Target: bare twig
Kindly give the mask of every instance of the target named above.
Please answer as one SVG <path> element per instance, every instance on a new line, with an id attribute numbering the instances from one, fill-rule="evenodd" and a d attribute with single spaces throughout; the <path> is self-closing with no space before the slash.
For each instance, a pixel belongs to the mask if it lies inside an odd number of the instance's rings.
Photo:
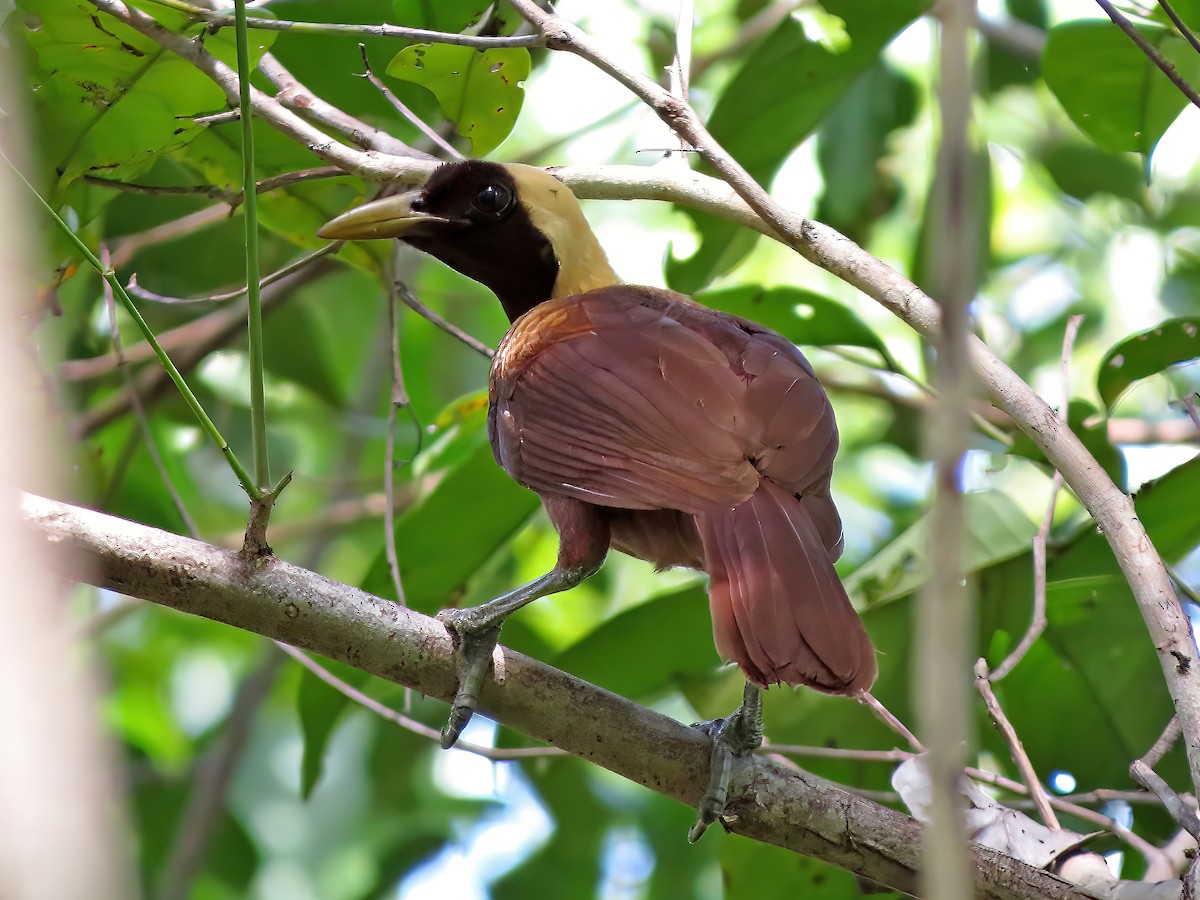
<path id="1" fill-rule="evenodd" d="M 396 536 L 394 503 L 395 493 L 395 436 L 398 409 L 410 407 L 410 401 L 405 388 L 399 345 L 399 330 L 397 318 L 397 296 L 399 283 L 396 270 L 398 249 L 394 249 L 392 256 L 392 269 L 387 296 L 387 318 L 391 380 L 391 394 L 388 408 L 384 471 L 384 490 L 387 500 L 384 512 L 384 540 L 385 552 L 397 602 L 403 606 L 407 605 L 395 543 Z"/>
<path id="2" fill-rule="evenodd" d="M 1059 811 L 1092 823 L 1120 838 L 1146 859 L 1150 871 L 1154 871 L 1159 879 L 1173 877 L 1169 862 L 1160 849 L 1139 836 L 1114 818 L 1069 801 L 1065 798 L 1050 796 L 1049 804 Z M 973 779 L 996 786 L 1017 794 L 1028 795 L 1028 789 L 1021 783 L 997 774 L 967 766 L 966 773 Z"/>
<path id="3" fill-rule="evenodd" d="M 914 752 L 900 749 L 879 750 L 826 747 L 764 743 L 756 752 L 763 754 L 778 754 L 819 758 L 826 758 L 868 762 L 894 763 L 901 762 L 912 757 Z"/>
<path id="4" fill-rule="evenodd" d="M 435 145 L 440 148 L 452 158 L 460 160 L 464 158 L 461 153 L 435 130 L 429 126 L 400 100 L 374 73 L 371 67 L 365 44 L 360 43 L 359 48 L 364 67 L 364 75 L 398 113 L 418 129 Z"/>
<path id="5" fill-rule="evenodd" d="M 124 390 L 77 419 L 70 428 L 73 439 L 83 439 L 130 411 L 135 394 L 145 405 L 155 401 L 170 387 L 171 382 L 165 371 L 158 367 L 146 367 L 139 372 L 132 390 Z M 246 325 L 246 319 L 237 306 L 219 312 L 227 314 L 218 319 L 214 317 L 206 320 L 204 340 L 184 345 L 176 360 L 176 367 L 182 374 L 190 371 L 207 355 L 239 334 Z M 292 274 L 268 286 L 263 295 L 263 314 L 277 307 L 298 287 L 327 271 L 328 262 L 319 262 L 313 266 Z"/>
<path id="6" fill-rule="evenodd" d="M 890 729 L 903 738 L 915 752 L 922 753 L 926 749 L 913 733 L 872 694 L 867 691 L 862 691 L 855 697 L 870 709 L 874 715 Z"/>
<path id="7" fill-rule="evenodd" d="M 126 265 L 137 252 L 147 247 L 172 240 L 193 233 L 230 217 L 233 208 L 223 202 L 197 211 L 138 233 L 123 237 L 112 249 L 112 264 L 114 268 L 120 268 Z"/>
<path id="8" fill-rule="evenodd" d="M 1043 520 L 1032 542 L 1033 586 L 1033 611 L 1030 625 L 1014 649 L 988 677 L 993 684 L 1003 679 L 1021 660 L 1046 628 L 1046 564 L 1047 542 L 1052 525 L 1059 493 L 1063 484 L 1062 474 L 1055 469 L 1051 487 L 1050 496 Z M 1083 315 L 1074 315 L 1069 318 L 1065 331 L 1060 359 L 1061 403 L 1059 417 L 1064 423 L 1068 420 L 1070 400 L 1069 362 L 1074 342 L 1083 319 Z"/>
<path id="9" fill-rule="evenodd" d="M 542 45 L 539 35 L 485 36 L 441 32 L 388 24 L 325 23 L 251 17 L 247 19 L 247 26 L 254 30 L 287 31 L 310 34 L 371 36 L 400 39 L 406 41 L 450 44 L 481 49 L 515 47 L 533 47 Z M 150 0 L 156 4 L 184 12 L 198 20 L 209 23 L 214 29 L 233 26 L 235 18 L 231 15 L 177 0 Z"/>
<path id="10" fill-rule="evenodd" d="M 277 640 L 277 646 L 316 677 L 345 696 L 350 700 L 386 720 L 429 740 L 436 745 L 440 745 L 440 731 L 430 727 L 391 708 L 369 696 L 334 674 L 303 651 Z M 494 761 L 505 761 L 529 758 L 556 757 L 567 755 L 565 751 L 555 747 L 495 748 L 460 740 L 453 749 L 467 752 Z"/>
<path id="11" fill-rule="evenodd" d="M 484 343 L 444 318 L 424 304 L 403 284 L 396 284 L 397 295 L 411 309 L 426 320 L 480 354 L 490 359 L 494 356 L 494 351 Z"/>
<path id="12" fill-rule="evenodd" d="M 811 4 L 813 0 L 778 0 L 763 8 L 742 23 L 736 34 L 719 48 L 708 54 L 696 58 L 692 67 L 692 77 L 697 79 L 716 63 L 739 54 L 771 32 L 796 9 L 802 6 Z"/>
<path id="13" fill-rule="evenodd" d="M 1200 53 L 1200 41 L 1182 20 L 1168 1 L 1169 0 L 1157 0 L 1158 4 L 1176 27 L 1179 32 L 1198 53 Z"/>
<path id="14" fill-rule="evenodd" d="M 121 192 L 142 194 L 152 196 L 194 195 L 222 201 L 232 207 L 240 205 L 244 198 L 244 192 L 212 185 L 147 185 L 114 180 L 91 175 L 84 175 L 83 180 L 91 184 L 110 188 Z M 264 193 L 283 187 L 308 181 L 343 176 L 347 173 L 336 167 L 326 166 L 286 173 L 257 181 L 255 193 Z"/>
<path id="15" fill-rule="evenodd" d="M 1181 724 L 1178 716 L 1172 716 L 1166 727 L 1140 761 L 1146 766 L 1152 769 L 1158 764 L 1179 738 L 1182 732 Z"/>
<path id="16" fill-rule="evenodd" d="M 1046 35 L 1044 31 L 1013 17 L 1002 19 L 996 19 L 976 14 L 975 26 L 988 41 L 1003 46 L 1016 55 L 1034 64 L 1040 63 L 1046 41 Z"/>
<path id="17" fill-rule="evenodd" d="M 361 148 L 401 157 L 432 158 L 384 131 L 369 125 L 319 97 L 303 84 L 270 53 L 262 55 L 258 68 L 277 90 L 275 100 L 287 109 L 306 119 L 319 123 Z"/>
<path id="18" fill-rule="evenodd" d="M 991 717 L 1008 747 L 1012 758 L 1018 769 L 1040 816 L 1045 824 L 1052 830 L 1062 830 L 1060 825 L 1050 805 L 1047 793 L 1036 773 L 1023 745 L 1003 710 L 993 689 L 986 662 L 983 658 L 976 663 L 975 676 L 975 684 L 983 699 Z"/>
<path id="19" fill-rule="evenodd" d="M 1135 760 L 1130 767 L 1130 776 L 1137 783 L 1153 793 L 1176 822 L 1193 837 L 1200 841 L 1200 818 L 1197 814 L 1196 810 L 1184 803 L 1166 781 L 1141 760 Z"/>
<path id="20" fill-rule="evenodd" d="M 227 292 L 204 297 L 171 297 L 148 291 L 137 282 L 135 273 L 128 281 L 126 288 L 130 295 L 146 301 L 167 304 L 219 303 L 237 299 L 246 295 L 247 288 L 243 287 Z M 337 251 L 343 246 L 343 242 L 334 242 L 324 246 L 265 276 L 259 282 L 260 289 L 272 284 L 294 273 L 301 271 L 321 258 Z"/>
<path id="21" fill-rule="evenodd" d="M 1121 31 L 1125 33 L 1150 61 L 1157 66 L 1192 104 L 1200 108 L 1200 94 L 1182 78 L 1172 63 L 1167 60 L 1141 33 L 1133 23 L 1125 16 L 1108 0 L 1095 0 L 1098 4 Z"/>

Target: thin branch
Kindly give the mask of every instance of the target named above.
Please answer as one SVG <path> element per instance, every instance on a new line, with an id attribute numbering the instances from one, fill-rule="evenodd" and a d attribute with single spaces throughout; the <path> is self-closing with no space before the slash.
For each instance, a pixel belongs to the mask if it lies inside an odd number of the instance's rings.
<path id="1" fill-rule="evenodd" d="M 478 353 L 490 359 L 494 356 L 494 351 L 484 343 L 438 314 L 420 301 L 409 289 L 406 285 L 397 283 L 396 287 L 397 293 L 401 300 L 411 309 L 429 322 L 466 345 Z"/>
<path id="2" fill-rule="evenodd" d="M 239 554 L 100 513 L 24 494 L 21 512 L 54 557 L 61 574 L 249 630 L 344 663 L 447 701 L 457 687 L 451 641 L 443 626 L 433 619 L 274 558 L 248 566 Z M 498 648 L 493 678 L 487 679 L 481 696 L 480 711 L 522 732 L 546 741 L 691 806 L 707 786 L 708 741 L 700 732 L 508 649 Z M 881 884 L 911 893 L 915 890 L 923 828 L 908 816 L 862 799 L 822 779 L 754 759 L 738 773 L 731 796 L 729 828 L 737 833 L 844 866 Z M 976 897 L 986 900 L 1086 900 L 1087 892 L 985 847 L 970 848 Z"/>
<path id="3" fill-rule="evenodd" d="M 1095 0 L 1098 4 L 1121 31 L 1125 33 L 1150 61 L 1162 71 L 1167 77 L 1193 105 L 1200 109 L 1200 95 L 1179 74 L 1175 67 L 1146 39 L 1132 22 L 1125 16 L 1108 0 Z"/>
<path id="4" fill-rule="evenodd" d="M 761 754 L 777 754 L 818 758 L 839 759 L 866 762 L 897 763 L 914 757 L 914 752 L 895 748 L 887 750 L 877 750 L 778 744 L 767 742 L 755 751 Z"/>
<path id="5" fill-rule="evenodd" d="M 248 293 L 246 286 L 228 292 L 202 297 L 175 297 L 158 294 L 147 290 L 136 281 L 136 272 L 130 278 L 126 286 L 127 291 L 132 295 L 147 301 L 170 305 L 185 305 L 199 303 L 218 303 L 239 299 Z M 343 242 L 333 242 L 294 261 L 260 279 L 258 285 L 260 290 L 295 273 L 303 270 L 324 256 L 334 253 L 343 246 Z"/>
<path id="6" fill-rule="evenodd" d="M 1166 810 L 1177 823 L 1194 838 L 1200 841 L 1200 818 L 1195 810 L 1184 803 L 1166 781 L 1141 760 L 1135 760 L 1130 767 L 1130 776 L 1136 783 L 1154 793 Z"/>
<path id="7" fill-rule="evenodd" d="M 402 363 L 400 357 L 397 305 L 398 281 L 396 266 L 399 246 L 396 242 L 392 256 L 392 271 L 386 299 L 391 389 L 388 407 L 384 470 L 384 490 L 387 500 L 384 513 L 384 545 L 387 562 L 397 601 L 401 606 L 407 606 L 406 598 L 395 543 L 396 538 L 394 501 L 395 497 L 395 436 L 398 409 L 410 407 L 410 400 L 405 389 Z"/>
<path id="8" fill-rule="evenodd" d="M 921 753 L 926 749 L 913 733 L 872 694 L 867 691 L 861 691 L 856 697 L 860 702 L 867 706 L 880 721 L 906 741 L 914 752 Z"/>
<path id="9" fill-rule="evenodd" d="M 1145 858 L 1150 868 L 1165 878 L 1172 877 L 1169 861 L 1160 849 L 1139 836 L 1114 818 L 1069 801 L 1065 798 L 1050 796 L 1048 800 L 1051 806 L 1062 812 L 1092 823 L 1120 838 Z M 965 771 L 971 778 L 1020 795 L 1029 795 L 1026 787 L 1021 783 L 997 774 L 967 766 Z"/>
<path id="10" fill-rule="evenodd" d="M 122 192 L 156 196 L 202 196 L 221 201 L 235 209 L 244 199 L 244 191 L 223 188 L 215 185 L 147 185 L 104 178 L 93 175 L 84 175 L 81 179 L 88 183 Z M 280 188 L 307 181 L 337 177 L 343 177 L 347 174 L 337 167 L 325 166 L 285 173 L 256 182 L 256 192 L 261 194 Z"/>
<path id="11" fill-rule="evenodd" d="M 148 404 L 160 398 L 173 382 L 167 373 L 159 367 L 146 367 L 139 373 L 133 390 L 126 390 L 116 394 L 72 423 L 70 433 L 73 439 L 82 440 L 128 412 L 131 408 L 134 394 L 144 403 Z M 183 344 L 177 355 L 176 369 L 183 374 L 190 372 L 201 360 L 215 349 L 223 346 L 242 332 L 246 324 L 245 315 L 238 306 L 221 311 L 224 315 L 218 320 L 215 315 L 206 321 L 205 339 L 200 342 Z M 269 286 L 263 293 L 263 314 L 276 308 L 289 297 L 294 289 L 329 270 L 322 261 L 316 265 L 292 274 Z"/>
<path id="12" fill-rule="evenodd" d="M 360 43 L 359 48 L 364 67 L 364 75 L 397 112 L 413 125 L 438 147 L 454 159 L 461 160 L 465 158 L 457 149 L 413 112 L 375 75 L 371 67 L 365 44 Z"/>
<path id="13" fill-rule="evenodd" d="M 303 84 L 271 54 L 267 53 L 261 57 L 258 68 L 277 90 L 275 101 L 304 119 L 313 121 L 333 131 L 364 150 L 372 150 L 396 156 L 420 159 L 433 159 L 428 154 L 410 147 L 399 139 L 354 117 L 319 97 Z M 263 117 L 266 108 L 256 110 L 256 115 Z"/>
<path id="14" fill-rule="evenodd" d="M 776 2 L 764 7 L 742 23 L 736 34 L 719 48 L 708 54 L 696 58 L 692 67 L 692 78 L 697 79 L 716 63 L 739 54 L 770 33 L 795 10 L 802 6 L 810 5 L 814 0 L 778 0 Z"/>
<path id="15" fill-rule="evenodd" d="M 1166 727 L 1140 761 L 1146 766 L 1152 769 L 1158 764 L 1179 738 L 1182 732 L 1179 716 L 1172 716 Z"/>
<path id="16" fill-rule="evenodd" d="M 539 35 L 483 36 L 442 32 L 387 24 L 321 23 L 251 17 L 247 21 L 248 27 L 255 30 L 284 31 L 307 34 L 372 36 L 398 39 L 411 42 L 441 43 L 478 48 L 477 49 L 542 46 Z M 177 0 L 150 0 L 158 5 L 184 12 L 198 20 L 206 22 L 214 29 L 234 26 L 234 16 Z"/>
<path id="17" fill-rule="evenodd" d="M 440 746 L 440 731 L 395 710 L 369 696 L 334 674 L 303 651 L 282 642 L 276 641 L 278 647 L 319 679 L 345 696 L 350 700 L 382 718 L 429 740 L 432 744 Z M 475 744 L 461 739 L 452 750 L 462 751 L 494 761 L 507 761 L 530 758 L 559 757 L 567 755 L 565 750 L 553 747 L 499 748 Z"/>
<path id="18" fill-rule="evenodd" d="M 976 13 L 975 26 L 989 42 L 1003 46 L 1016 55 L 1033 64 L 1040 64 L 1047 38 L 1043 30 L 1016 18 L 995 19 Z"/>
<path id="19" fill-rule="evenodd" d="M 990 715 L 1006 744 L 1039 814 L 1045 824 L 1052 830 L 1059 831 L 1061 827 L 1050 805 L 1047 794 L 1015 730 L 1003 710 L 994 692 L 986 661 L 982 658 L 976 663 L 975 684 L 983 699 Z"/>
<path id="20" fill-rule="evenodd" d="M 195 232 L 229 218 L 232 211 L 232 206 L 221 203 L 197 211 L 121 239 L 112 249 L 112 267 L 120 268 L 128 264 L 135 254 L 146 247 L 169 241 Z"/>
<path id="21" fill-rule="evenodd" d="M 1062 474 L 1055 469 L 1046 512 L 1032 543 L 1033 585 L 1033 611 L 1030 625 L 1016 647 L 988 677 L 993 684 L 1003 679 L 1021 660 L 1046 628 L 1047 542 L 1052 525 L 1059 493 L 1063 484 Z M 1065 329 L 1060 359 L 1061 405 L 1059 417 L 1062 422 L 1068 421 L 1071 393 L 1070 388 L 1069 365 L 1073 347 L 1083 316 L 1075 314 L 1069 318 Z"/>
<path id="22" fill-rule="evenodd" d="M 1200 41 L 1182 20 L 1168 1 L 1169 0 L 1157 0 L 1158 4 L 1163 10 L 1183 37 L 1184 37 L 1197 53 L 1200 53 Z"/>

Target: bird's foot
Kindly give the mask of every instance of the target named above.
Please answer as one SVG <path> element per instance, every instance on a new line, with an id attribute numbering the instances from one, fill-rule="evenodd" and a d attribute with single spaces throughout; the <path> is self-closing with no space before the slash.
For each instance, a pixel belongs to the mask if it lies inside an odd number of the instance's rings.
<path id="1" fill-rule="evenodd" d="M 498 641 L 501 626 L 479 616 L 475 609 L 445 609 L 436 616 L 446 627 L 453 639 L 458 686 L 448 721 L 441 733 L 441 745 L 444 750 L 453 747 L 475 711 L 482 685 Z"/>
<path id="2" fill-rule="evenodd" d="M 763 733 L 761 699 L 758 688 L 747 683 L 742 704 L 731 716 L 695 724 L 694 727 L 711 737 L 712 743 L 709 784 L 699 804 L 697 821 L 689 831 L 688 838 L 691 843 L 697 842 L 710 825 L 721 817 L 727 805 L 729 788 L 735 763 L 747 758 L 761 745 Z"/>

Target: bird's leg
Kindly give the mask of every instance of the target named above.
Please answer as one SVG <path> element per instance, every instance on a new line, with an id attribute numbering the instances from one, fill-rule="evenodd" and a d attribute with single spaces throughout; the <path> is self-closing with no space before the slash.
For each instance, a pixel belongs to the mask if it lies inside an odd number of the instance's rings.
<path id="1" fill-rule="evenodd" d="M 574 587 L 598 570 L 606 555 L 609 543 L 608 523 L 596 507 L 568 498 L 543 496 L 543 502 L 560 536 L 558 560 L 552 571 L 529 583 L 486 603 L 468 609 L 444 609 L 437 616 L 451 634 L 454 643 L 458 685 L 450 716 L 441 736 L 441 746 L 446 750 L 454 745 L 473 714 L 504 620 L 511 614 L 533 600 Z"/>
<path id="2" fill-rule="evenodd" d="M 699 803 L 697 823 L 689 830 L 688 840 L 694 844 L 709 826 L 721 816 L 728 800 L 728 790 L 735 761 L 748 756 L 761 745 L 763 729 L 761 693 L 758 687 L 747 681 L 740 707 L 728 717 L 700 723 L 694 726 L 712 738 L 712 744 L 709 785 Z"/>

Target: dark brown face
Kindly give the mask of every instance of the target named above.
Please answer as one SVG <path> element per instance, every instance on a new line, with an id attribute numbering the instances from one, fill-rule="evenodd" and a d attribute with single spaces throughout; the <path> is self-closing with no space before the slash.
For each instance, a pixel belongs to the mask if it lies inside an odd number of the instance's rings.
<path id="1" fill-rule="evenodd" d="M 423 188 L 408 194 L 385 198 L 351 210 L 322 229 L 322 236 L 337 239 L 398 238 L 490 288 L 497 295 L 511 320 L 550 297 L 560 266 L 549 241 L 533 224 L 521 202 L 512 176 L 502 165 L 472 160 L 445 164 L 437 169 Z"/>

